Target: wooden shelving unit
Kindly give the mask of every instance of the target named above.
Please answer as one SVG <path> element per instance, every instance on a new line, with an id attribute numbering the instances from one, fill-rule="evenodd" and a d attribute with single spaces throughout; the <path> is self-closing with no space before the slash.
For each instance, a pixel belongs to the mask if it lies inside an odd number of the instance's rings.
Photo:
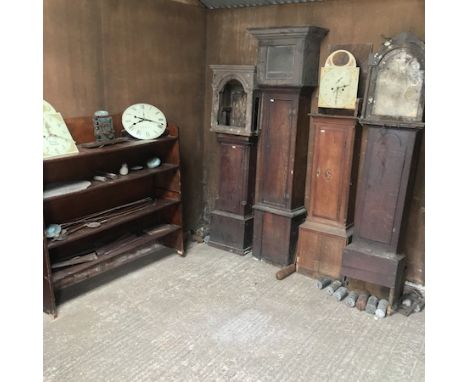
<path id="1" fill-rule="evenodd" d="M 79 153 L 51 158 L 43 160 L 44 190 L 53 184 L 71 181 L 88 180 L 92 183 L 88 188 L 78 191 L 46 198 L 43 202 L 44 228 L 51 224 L 66 225 L 77 221 L 90 222 L 98 214 L 135 202 L 142 201 L 137 207 L 122 214 L 101 219 L 95 226 L 89 227 L 76 223 L 77 230 L 70 229 L 68 234 L 60 240 L 49 239 L 44 235 L 43 256 L 44 260 L 43 275 L 43 310 L 47 313 L 57 316 L 56 301 L 56 294 L 59 290 L 70 286 L 146 255 L 145 247 L 158 243 L 176 250 L 179 255 L 184 255 L 183 241 L 179 143 L 178 138 L 178 127 L 169 125 L 165 136 L 152 140 L 129 140 L 113 145 L 94 148 L 78 145 Z M 127 175 L 102 182 L 93 180 L 94 176 L 104 172 L 118 173 L 122 163 L 127 163 L 129 168 L 139 165 L 145 168 L 131 172 Z M 65 120 L 72 134 L 78 127 L 73 125 L 79 122 L 79 128 L 92 128 L 92 120 L 89 116 L 89 125 L 84 124 L 85 118 Z M 93 260 L 60 268 L 60 263 L 73 258 L 80 260 L 80 256 L 93 254 Z M 148 159 L 156 156 L 161 159 L 161 165 L 153 169 L 146 168 L 145 164 Z M 114 120 L 119 121 L 119 115 Z"/>

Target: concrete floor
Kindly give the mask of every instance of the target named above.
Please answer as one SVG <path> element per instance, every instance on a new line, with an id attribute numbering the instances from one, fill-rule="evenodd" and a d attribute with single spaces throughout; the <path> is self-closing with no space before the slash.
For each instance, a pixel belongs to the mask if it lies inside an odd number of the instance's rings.
<path id="1" fill-rule="evenodd" d="M 242 257 L 196 243 L 189 250 L 184 259 L 165 249 L 159 250 L 160 255 L 153 255 L 65 291 L 57 320 L 44 315 L 44 381 L 243 381 L 424 381 L 424 312 L 405 317 L 399 314 L 380 320 L 339 303 L 313 287 L 311 279 L 296 273 L 281 282 L 275 279 L 276 267 L 256 260 L 249 255 Z"/>

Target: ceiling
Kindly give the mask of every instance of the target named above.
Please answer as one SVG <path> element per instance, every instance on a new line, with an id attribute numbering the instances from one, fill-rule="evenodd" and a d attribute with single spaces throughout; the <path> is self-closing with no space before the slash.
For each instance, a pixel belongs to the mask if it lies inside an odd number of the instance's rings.
<path id="1" fill-rule="evenodd" d="M 209 9 L 234 8 L 245 7 L 249 7 L 269 5 L 287 4 L 298 3 L 314 2 L 323 0 L 198 0 Z"/>

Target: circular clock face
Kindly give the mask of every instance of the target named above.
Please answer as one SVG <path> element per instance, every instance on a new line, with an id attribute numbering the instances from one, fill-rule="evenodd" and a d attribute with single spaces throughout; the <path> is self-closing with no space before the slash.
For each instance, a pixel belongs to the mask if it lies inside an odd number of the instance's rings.
<path id="1" fill-rule="evenodd" d="M 322 67 L 319 95 L 319 107 L 332 108 L 354 109 L 356 100 L 359 73 L 359 69 L 354 67 L 332 67 Z"/>
<path id="2" fill-rule="evenodd" d="M 129 106 L 122 114 L 122 124 L 126 131 L 132 136 L 138 139 L 153 139 L 162 135 L 166 128 L 166 119 L 163 113 L 159 109 L 152 105 L 143 103 L 140 103 Z"/>

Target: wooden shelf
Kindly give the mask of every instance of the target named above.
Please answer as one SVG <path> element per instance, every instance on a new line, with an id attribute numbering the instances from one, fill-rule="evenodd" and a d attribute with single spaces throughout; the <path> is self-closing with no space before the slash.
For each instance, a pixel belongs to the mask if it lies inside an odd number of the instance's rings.
<path id="1" fill-rule="evenodd" d="M 105 146 L 92 148 L 88 144 L 78 145 L 79 153 L 50 158 L 43 160 L 43 188 L 55 184 L 91 179 L 102 172 L 116 172 L 124 162 L 130 167 L 145 163 L 146 159 L 158 157 L 163 163 L 155 169 L 143 168 L 104 182 L 92 180 L 88 188 L 66 194 L 53 196 L 43 199 L 43 218 L 44 228 L 51 224 L 75 222 L 64 240 L 53 241 L 43 236 L 43 310 L 56 317 L 56 291 L 62 289 L 151 253 L 142 249 L 146 246 L 156 243 L 173 249 L 180 255 L 184 254 L 181 179 L 180 169 L 179 134 L 177 126 L 168 124 L 166 135 L 153 140 L 141 140 L 131 139 Z M 87 139 L 95 135 L 91 116 L 66 119 L 68 129 Z M 52 268 L 52 264 L 56 265 L 68 259 L 76 263 L 63 268 Z M 84 221 L 87 217 L 90 222 L 95 220 L 101 224 L 94 228 L 84 227 Z M 95 252 L 97 258 L 88 257 L 88 263 L 81 255 Z M 88 141 L 74 137 L 80 144 Z M 114 116 L 118 128 L 120 116 Z M 82 227 L 76 222 L 83 222 Z"/>
<path id="2" fill-rule="evenodd" d="M 104 223 L 99 227 L 95 228 L 84 228 L 83 230 L 70 234 L 65 240 L 57 241 L 49 241 L 47 246 L 49 251 L 86 238 L 89 236 L 105 232 L 118 226 L 143 217 L 173 205 L 179 204 L 180 200 L 162 199 L 158 199 L 141 210 L 135 212 L 110 222 Z"/>
<path id="3" fill-rule="evenodd" d="M 113 180 L 107 180 L 106 182 L 102 182 L 93 180 L 88 188 L 82 190 L 60 195 L 44 198 L 45 203 L 54 201 L 59 199 L 71 197 L 75 198 L 87 193 L 92 192 L 117 185 L 122 183 L 131 182 L 137 179 L 143 178 L 171 171 L 176 170 L 180 167 L 175 164 L 165 163 L 154 169 L 144 169 L 131 172 L 127 175 L 121 176 Z"/>
<path id="4" fill-rule="evenodd" d="M 135 149 L 139 149 L 146 146 L 162 144 L 162 145 L 177 141 L 177 137 L 168 135 L 163 137 L 151 140 L 132 140 L 107 146 L 96 148 L 87 148 L 78 146 L 79 153 L 77 153 L 47 158 L 43 160 L 45 164 L 66 161 L 74 161 L 78 158 L 87 158 L 95 156 L 100 156 L 104 154 L 116 153 L 117 152 L 121 153 Z"/>
<path id="5" fill-rule="evenodd" d="M 103 254 L 98 256 L 98 259 L 90 262 L 80 264 L 58 271 L 52 273 L 53 284 L 54 288 L 63 288 L 67 287 L 104 272 L 149 254 L 148 252 L 134 252 L 152 242 L 156 242 L 162 238 L 181 230 L 180 226 L 168 224 L 157 227 L 160 228 L 159 233 L 152 234 L 144 233 L 143 235 L 130 237 L 126 241 L 120 242 L 118 247 Z"/>

